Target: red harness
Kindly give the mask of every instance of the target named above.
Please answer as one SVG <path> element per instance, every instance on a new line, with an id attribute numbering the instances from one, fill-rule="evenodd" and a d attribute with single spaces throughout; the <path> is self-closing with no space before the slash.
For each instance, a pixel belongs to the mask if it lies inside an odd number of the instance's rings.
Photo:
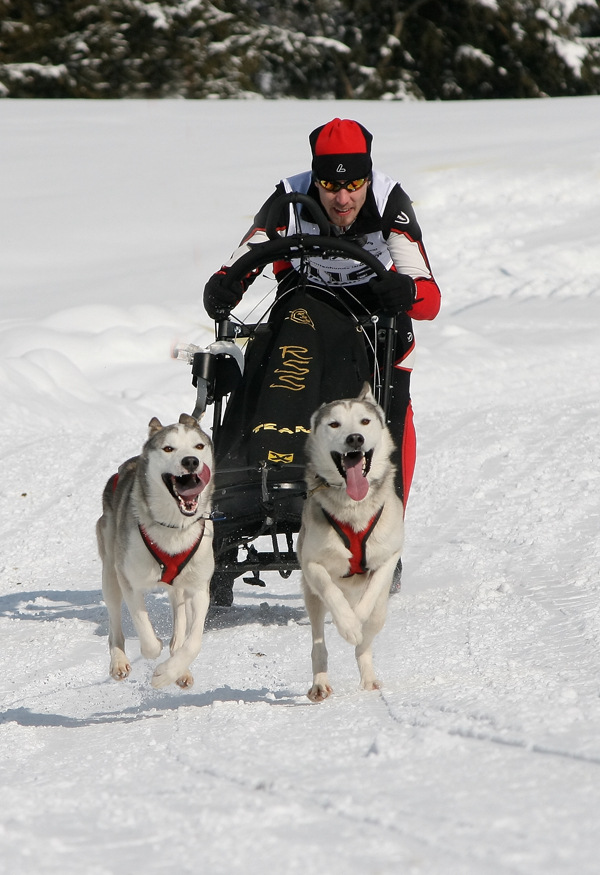
<path id="1" fill-rule="evenodd" d="M 138 527 L 143 541 L 148 550 L 160 566 L 162 573 L 160 580 L 161 583 L 172 585 L 174 580 L 190 561 L 198 549 L 203 538 L 205 527 L 205 520 L 201 518 L 198 538 L 190 549 L 174 555 L 169 554 L 162 550 L 150 537 L 140 523 Z M 119 478 L 118 473 L 113 475 L 111 479 L 113 493 L 116 489 Z"/>
<path id="2" fill-rule="evenodd" d="M 172 555 L 165 552 L 151 539 L 141 524 L 139 526 L 139 530 L 142 538 L 148 550 L 161 567 L 162 575 L 160 581 L 161 583 L 172 584 L 174 580 L 181 572 L 193 557 L 200 545 L 204 534 L 205 524 L 205 520 L 202 519 L 198 538 L 191 548 L 178 554 Z"/>
<path id="3" fill-rule="evenodd" d="M 363 574 L 367 572 L 368 568 L 366 564 L 366 543 L 381 515 L 383 510 L 383 505 L 378 511 L 370 520 L 365 528 L 361 531 L 357 532 L 347 523 L 341 522 L 322 509 L 327 520 L 341 538 L 345 547 L 351 552 L 349 572 L 343 577 L 349 577 L 355 574 Z"/>

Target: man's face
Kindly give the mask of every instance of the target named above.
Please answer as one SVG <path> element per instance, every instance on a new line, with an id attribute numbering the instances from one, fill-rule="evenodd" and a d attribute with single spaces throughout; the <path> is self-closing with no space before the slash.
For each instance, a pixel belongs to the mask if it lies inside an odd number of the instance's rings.
<path id="1" fill-rule="evenodd" d="M 316 186 L 318 190 L 321 203 L 331 223 L 342 228 L 349 227 L 355 220 L 365 202 L 369 185 L 369 181 L 358 190 L 351 192 L 342 187 L 338 192 L 330 192 L 324 189 L 317 180 Z"/>

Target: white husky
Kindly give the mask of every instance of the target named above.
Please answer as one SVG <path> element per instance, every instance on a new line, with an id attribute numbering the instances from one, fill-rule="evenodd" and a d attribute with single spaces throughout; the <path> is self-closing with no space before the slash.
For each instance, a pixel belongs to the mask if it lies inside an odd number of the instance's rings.
<path id="1" fill-rule="evenodd" d="M 117 681 L 126 678 L 132 669 L 125 655 L 120 606 L 124 597 L 139 637 L 142 655 L 153 660 L 161 653 L 162 645 L 151 624 L 144 601 L 144 590 L 162 584 L 167 585 L 173 614 L 173 632 L 170 644 L 171 657 L 157 666 L 151 684 L 158 689 L 175 681 L 182 689 L 194 684 L 188 667 L 200 651 L 205 619 L 209 603 L 209 587 L 214 568 L 212 544 L 213 530 L 210 519 L 213 461 L 211 441 L 191 416 L 182 413 L 178 424 L 163 427 L 156 417 L 149 422 L 149 437 L 140 455 L 129 460 L 109 480 L 103 493 L 103 514 L 96 527 L 100 555 L 103 563 L 102 589 L 109 616 L 110 675 Z"/>
<path id="2" fill-rule="evenodd" d="M 390 587 L 403 545 L 403 507 L 394 487 L 395 468 L 389 458 L 394 447 L 381 410 L 366 383 L 358 398 L 333 402 L 322 406 L 313 414 L 306 450 L 309 459 L 305 475 L 308 491 L 298 543 L 298 555 L 302 570 L 303 594 L 312 629 L 313 684 L 307 695 L 313 701 L 322 701 L 332 693 L 327 674 L 327 652 L 324 639 L 324 619 L 329 610 L 340 635 L 354 645 L 362 689 L 379 689 L 372 662 L 372 641 L 384 624 Z"/>

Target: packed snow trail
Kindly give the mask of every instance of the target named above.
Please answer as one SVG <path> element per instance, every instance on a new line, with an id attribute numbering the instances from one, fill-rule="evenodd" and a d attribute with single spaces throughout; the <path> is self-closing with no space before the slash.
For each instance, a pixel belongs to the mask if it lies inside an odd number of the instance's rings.
<path id="1" fill-rule="evenodd" d="M 3 674 L 0 720 L 0 873 L 98 875 L 161 873 L 356 875 L 596 875 L 600 850 L 600 663 L 598 445 L 600 429 L 600 99 L 412 104 L 14 101 L 1 103 L 0 270 L 5 321 L 0 323 L 1 493 L 0 620 Z M 122 461 L 139 451 L 151 415 L 170 423 L 194 406 L 188 368 L 168 358 L 173 342 L 212 340 L 211 326 L 199 304 L 202 283 L 229 254 L 279 177 L 306 167 L 309 130 L 336 114 L 357 118 L 373 131 L 375 163 L 401 181 L 413 198 L 445 305 L 436 322 L 416 325 L 419 355 L 412 381 L 419 456 L 408 512 L 403 592 L 391 600 L 387 624 L 375 644 L 375 663 L 385 686 L 380 692 L 360 693 L 353 650 L 327 625 L 333 698 L 320 705 L 310 704 L 310 633 L 296 574 L 286 581 L 268 574 L 266 590 L 236 583 L 234 608 L 210 613 L 193 691 L 151 689 L 153 663 L 142 659 L 128 614 L 125 627 L 134 671 L 123 684 L 108 679 L 107 622 L 93 531 L 104 483 Z M 171 635 L 167 596 L 159 590 L 148 597 L 150 613 L 163 641 Z M 273 285 L 265 278 L 243 305 L 249 311 Z"/>

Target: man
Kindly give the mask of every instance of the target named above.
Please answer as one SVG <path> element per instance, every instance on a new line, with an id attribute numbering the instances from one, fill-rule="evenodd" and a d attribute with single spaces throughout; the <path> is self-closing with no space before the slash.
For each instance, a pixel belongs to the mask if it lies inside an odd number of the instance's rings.
<path id="1" fill-rule="evenodd" d="M 410 200 L 399 184 L 372 167 L 371 152 L 372 135 L 357 121 L 337 118 L 313 131 L 309 138 L 313 157 L 312 170 L 281 181 L 256 216 L 252 227 L 228 263 L 209 279 L 204 291 L 204 306 L 210 318 L 221 319 L 234 308 L 255 276 L 251 275 L 231 286 L 227 277 L 228 269 L 254 244 L 267 241 L 266 219 L 273 202 L 283 194 L 293 192 L 306 194 L 320 204 L 330 222 L 332 233 L 354 241 L 378 258 L 389 272 L 384 280 L 378 280 L 370 269 L 350 259 L 318 257 L 309 259 L 310 292 L 317 295 L 319 287 L 334 289 L 343 304 L 359 316 L 382 309 L 397 316 L 398 329 L 394 359 L 389 425 L 400 454 L 397 483 L 398 495 L 406 506 L 415 463 L 416 443 L 409 389 L 414 341 L 411 319 L 430 320 L 437 315 L 440 305 L 440 292 L 431 272 L 417 221 Z M 311 216 L 301 210 L 299 218 L 287 210 L 277 228 L 288 233 L 320 233 Z M 294 284 L 294 264 L 281 260 L 273 265 L 280 292 Z"/>

